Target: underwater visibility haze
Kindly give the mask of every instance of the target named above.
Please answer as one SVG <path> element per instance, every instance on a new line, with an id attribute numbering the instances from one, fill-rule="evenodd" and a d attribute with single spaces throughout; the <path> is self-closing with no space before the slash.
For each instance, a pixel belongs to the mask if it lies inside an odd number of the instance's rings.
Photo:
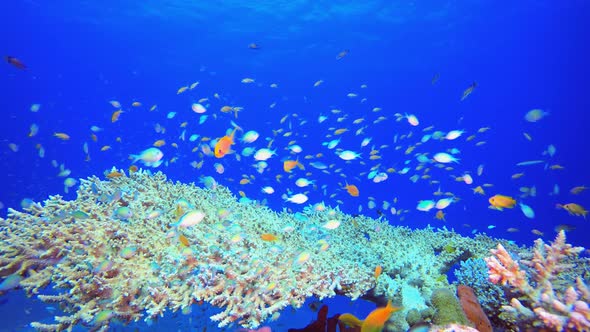
<path id="1" fill-rule="evenodd" d="M 521 330 L 590 331 L 589 251 L 590 161 L 590 101 L 588 97 L 590 6 L 586 1 L 349 1 L 272 0 L 266 1 L 27 1 L 3 3 L 1 14 L 0 114 L 0 331 L 424 331 L 517 331 Z"/>

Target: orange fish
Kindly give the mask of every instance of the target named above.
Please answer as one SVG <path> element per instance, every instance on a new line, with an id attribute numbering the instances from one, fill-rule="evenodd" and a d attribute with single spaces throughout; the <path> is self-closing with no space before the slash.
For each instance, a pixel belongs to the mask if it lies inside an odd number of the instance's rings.
<path id="1" fill-rule="evenodd" d="M 442 210 L 438 210 L 436 213 L 435 218 L 439 220 L 446 221 L 445 219 L 445 215 L 443 211 Z"/>
<path id="2" fill-rule="evenodd" d="M 491 204 L 491 208 L 496 209 L 501 211 L 505 208 L 512 208 L 516 205 L 516 201 L 511 197 L 503 195 L 498 194 L 489 198 L 489 203 Z"/>
<path id="3" fill-rule="evenodd" d="M 123 111 L 122 110 L 118 110 L 114 112 L 113 111 L 111 118 L 111 122 L 113 123 L 117 121 L 118 121 L 119 118 L 122 112 L 123 114 Z"/>
<path id="4" fill-rule="evenodd" d="M 135 165 L 131 165 L 129 168 L 129 170 L 130 174 L 134 173 L 138 171 L 138 167 Z"/>
<path id="5" fill-rule="evenodd" d="M 378 267 L 377 265 L 374 271 L 374 276 L 376 280 L 378 279 L 381 274 L 383 269 L 382 268 L 379 264 Z"/>
<path id="6" fill-rule="evenodd" d="M 353 315 L 347 313 L 339 316 L 339 320 L 348 326 L 353 327 L 360 327 L 360 332 L 379 332 L 383 331 L 384 326 L 394 312 L 398 311 L 402 308 L 398 307 L 394 307 L 391 305 L 391 301 L 389 301 L 386 307 L 381 307 L 377 308 L 370 313 L 364 320 L 360 320 Z"/>
<path id="7" fill-rule="evenodd" d="M 190 243 L 187 237 L 181 234 L 180 234 L 178 238 L 179 242 L 181 242 L 185 247 L 189 247 L 190 245 Z"/>
<path id="8" fill-rule="evenodd" d="M 19 69 L 23 70 L 27 69 L 26 65 L 18 59 L 14 57 L 10 56 L 5 56 L 5 60 L 10 64 L 14 66 Z"/>
<path id="9" fill-rule="evenodd" d="M 345 188 L 350 195 L 354 197 L 358 197 L 359 195 L 359 189 L 354 185 L 352 185 L 346 184 Z"/>
<path id="10" fill-rule="evenodd" d="M 112 179 L 113 178 L 118 178 L 123 176 L 126 174 L 117 171 L 113 171 L 107 174 L 106 173 L 106 178 Z"/>
<path id="11" fill-rule="evenodd" d="M 303 165 L 297 160 L 285 160 L 283 164 L 283 167 L 284 171 L 290 173 L 293 168 L 298 167 L 299 167 L 299 169 L 303 170 L 305 169 Z"/>
<path id="12" fill-rule="evenodd" d="M 234 143 L 234 139 L 235 131 L 238 129 L 234 129 L 229 136 L 227 135 L 218 140 L 217 144 L 215 146 L 214 150 L 214 154 L 216 158 L 221 158 L 225 156 L 226 154 L 231 153 L 231 147 Z"/>
<path id="13" fill-rule="evenodd" d="M 158 147 L 160 147 L 166 144 L 165 140 L 161 139 L 156 141 L 153 144 L 153 146 Z"/>
<path id="14" fill-rule="evenodd" d="M 261 234 L 260 237 L 263 241 L 272 242 L 279 240 L 277 239 L 279 238 L 275 235 L 270 233 L 263 233 L 265 234 Z"/>

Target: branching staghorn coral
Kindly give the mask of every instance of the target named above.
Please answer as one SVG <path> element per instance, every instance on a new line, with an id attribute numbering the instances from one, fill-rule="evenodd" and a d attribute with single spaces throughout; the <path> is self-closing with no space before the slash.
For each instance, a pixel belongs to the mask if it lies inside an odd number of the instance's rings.
<path id="1" fill-rule="evenodd" d="M 74 201 L 66 201 L 57 195 L 22 212 L 10 209 L 8 219 L 0 219 L 0 236 L 4 244 L 0 249 L 0 277 L 19 276 L 18 287 L 46 302 L 58 303 L 69 316 L 57 316 L 53 324 L 31 323 L 38 330 L 70 330 L 78 324 L 105 331 L 113 321 L 129 322 L 161 316 L 166 310 L 175 311 L 205 301 L 224 310 L 211 317 L 221 327 L 233 324 L 252 328 L 277 315 L 287 306 L 300 307 L 309 296 L 323 298 L 341 294 L 354 299 L 370 293 L 375 297 L 387 297 L 408 304 L 411 300 L 401 298 L 402 294 L 428 298 L 432 288 L 448 285 L 442 276 L 453 263 L 465 256 L 482 255 L 492 247 L 493 240 L 463 238 L 448 230 L 436 232 L 431 229 L 416 231 L 389 225 L 384 221 L 346 215 L 335 209 L 304 209 L 303 213 L 277 213 L 263 206 L 239 203 L 226 188 L 219 186 L 207 190 L 191 184 L 172 183 L 161 173 L 151 174 L 140 171 L 133 174 L 102 181 L 95 176 L 82 181 Z M 178 218 L 192 210 L 204 212 L 205 219 L 187 227 L 179 227 Z M 377 265 L 383 266 L 383 275 L 375 281 L 374 270 Z M 326 222 L 335 219 L 341 222 L 338 228 L 324 227 Z M 262 233 L 276 235 L 276 241 L 261 238 Z M 43 294 L 49 284 L 58 295 Z M 454 250 L 443 250 L 452 241 Z M 400 292 L 410 287 L 412 291 Z"/>

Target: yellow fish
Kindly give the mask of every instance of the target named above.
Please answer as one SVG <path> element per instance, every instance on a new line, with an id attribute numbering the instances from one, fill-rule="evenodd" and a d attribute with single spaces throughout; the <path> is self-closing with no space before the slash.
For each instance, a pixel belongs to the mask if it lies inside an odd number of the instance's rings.
<path id="1" fill-rule="evenodd" d="M 556 204 L 556 207 L 565 209 L 570 215 L 577 216 L 581 216 L 585 218 L 588 213 L 588 211 L 584 209 L 581 205 L 574 203 L 569 203 L 567 204 Z"/>
<path id="2" fill-rule="evenodd" d="M 482 186 L 477 186 L 477 187 L 472 189 L 474 193 L 475 194 L 479 194 L 484 195 L 485 193 L 484 188 L 483 190 Z"/>
<path id="3" fill-rule="evenodd" d="M 113 123 L 117 121 L 118 121 L 118 120 L 120 116 L 123 112 L 122 110 L 118 110 L 114 112 L 113 111 L 111 118 L 111 122 Z"/>
<path id="4" fill-rule="evenodd" d="M 489 198 L 489 204 L 490 202 L 492 208 L 502 211 L 505 208 L 512 208 L 516 205 L 516 201 L 511 197 L 503 195 L 498 194 Z"/>
<path id="5" fill-rule="evenodd" d="M 70 136 L 68 134 L 59 132 L 55 132 L 53 136 L 58 138 L 62 140 L 69 140 L 70 138 Z"/>
<path id="6" fill-rule="evenodd" d="M 348 129 L 346 128 L 340 128 L 342 129 L 337 129 L 334 131 L 334 135 L 340 135 L 348 131 Z"/>

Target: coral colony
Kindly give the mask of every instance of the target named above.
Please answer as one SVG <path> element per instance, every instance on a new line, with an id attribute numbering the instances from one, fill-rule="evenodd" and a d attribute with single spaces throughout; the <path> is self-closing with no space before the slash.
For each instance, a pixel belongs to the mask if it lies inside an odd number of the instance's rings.
<path id="1" fill-rule="evenodd" d="M 548 327 L 557 330 L 586 330 L 590 329 L 589 292 L 582 278 L 588 270 L 588 260 L 577 256 L 583 249 L 569 246 L 562 231 L 551 246 L 538 241 L 533 249 L 518 247 L 506 241 L 479 235 L 469 239 L 446 229 L 412 230 L 362 216 L 355 217 L 322 205 L 309 206 L 299 213 L 275 212 L 254 202 L 241 203 L 224 187 L 199 188 L 193 184 L 172 183 L 161 173 L 151 174 L 142 170 L 103 181 L 96 177 L 81 180 L 76 199 L 70 202 L 54 195 L 41 204 L 36 202 L 23 211 L 9 210 L 8 219 L 0 219 L 0 275 L 3 279 L 0 291 L 5 292 L 20 288 L 46 302 L 58 304 L 67 315 L 54 317 L 53 324 L 34 322 L 30 326 L 43 331 L 72 330 L 77 324 L 105 331 L 116 322 L 147 320 L 205 302 L 223 310 L 210 318 L 221 326 L 256 328 L 278 316 L 284 307 L 299 308 L 308 297 L 326 298 L 339 294 L 354 299 L 361 297 L 380 303 L 391 302 L 402 309 L 392 314 L 385 328 L 389 331 L 405 330 L 417 323 L 427 321 L 437 325 L 460 324 L 491 331 L 489 318 L 496 325 L 511 326 Z M 459 300 L 455 295 L 456 285 L 449 285 L 445 274 L 460 263 L 463 270 L 470 269 L 479 273 L 458 272 L 459 279 L 469 287 L 459 286 Z M 488 296 L 482 307 L 476 299 Z M 486 257 L 487 265 L 477 262 Z"/>

